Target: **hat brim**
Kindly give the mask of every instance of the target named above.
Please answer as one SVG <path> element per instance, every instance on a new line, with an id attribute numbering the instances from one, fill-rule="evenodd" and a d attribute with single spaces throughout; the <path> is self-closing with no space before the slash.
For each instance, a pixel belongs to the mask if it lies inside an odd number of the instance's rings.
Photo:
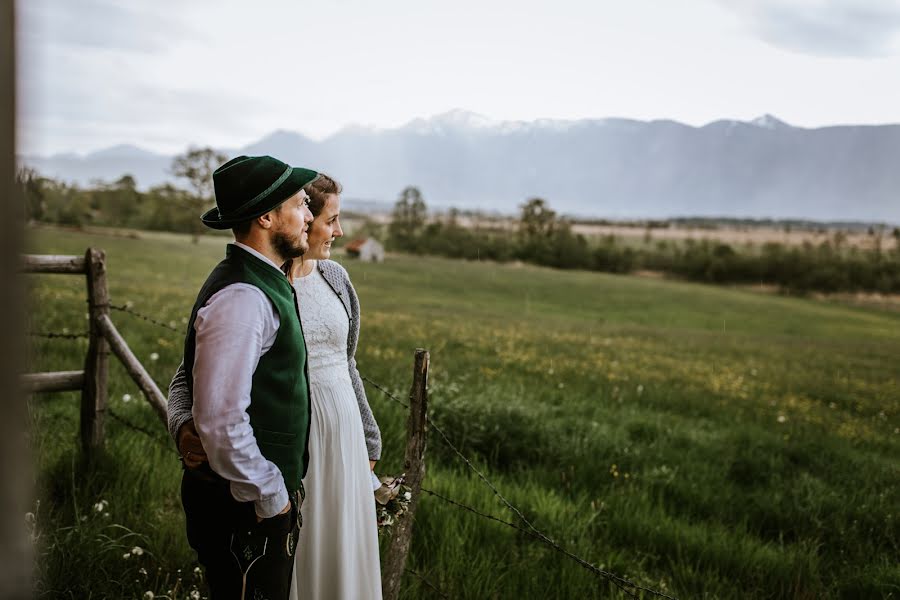
<path id="1" fill-rule="evenodd" d="M 319 174 L 315 171 L 295 166 L 283 183 L 244 213 L 223 218 L 219 212 L 218 207 L 214 207 L 203 214 L 200 219 L 207 227 L 218 230 L 228 229 L 240 224 L 251 220 L 273 210 L 300 191 L 306 185 L 318 178 Z"/>

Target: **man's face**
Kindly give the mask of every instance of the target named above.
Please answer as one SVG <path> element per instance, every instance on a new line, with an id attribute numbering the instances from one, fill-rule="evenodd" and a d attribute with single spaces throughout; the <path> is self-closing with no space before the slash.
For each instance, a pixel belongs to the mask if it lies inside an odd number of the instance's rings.
<path id="1" fill-rule="evenodd" d="M 308 229 L 313 217 L 307 206 L 308 198 L 305 191 L 301 190 L 281 204 L 272 214 L 275 226 L 272 231 L 272 243 L 274 248 L 282 258 L 287 259 L 299 257 L 309 249 L 308 240 Z"/>

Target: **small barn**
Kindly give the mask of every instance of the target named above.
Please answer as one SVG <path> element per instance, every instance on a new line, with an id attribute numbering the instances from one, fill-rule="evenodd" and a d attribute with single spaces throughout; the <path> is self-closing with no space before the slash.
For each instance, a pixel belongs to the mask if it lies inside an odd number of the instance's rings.
<path id="1" fill-rule="evenodd" d="M 373 262 L 382 262 L 384 259 L 385 252 L 382 244 L 373 238 L 359 238 L 352 241 L 346 245 L 345 249 L 348 256 L 355 257 L 362 261 Z"/>

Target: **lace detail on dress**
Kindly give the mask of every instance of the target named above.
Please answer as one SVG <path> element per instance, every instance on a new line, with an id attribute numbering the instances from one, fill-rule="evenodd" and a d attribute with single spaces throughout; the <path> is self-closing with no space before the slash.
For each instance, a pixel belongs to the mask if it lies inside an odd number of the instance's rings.
<path id="1" fill-rule="evenodd" d="M 301 320 L 309 358 L 310 380 L 314 383 L 325 375 L 332 376 L 332 369 L 327 367 L 341 367 L 344 376 L 348 377 L 347 350 L 347 340 L 349 332 L 349 319 L 343 304 L 315 267 L 310 275 L 294 280 L 294 286 L 297 292 Z"/>

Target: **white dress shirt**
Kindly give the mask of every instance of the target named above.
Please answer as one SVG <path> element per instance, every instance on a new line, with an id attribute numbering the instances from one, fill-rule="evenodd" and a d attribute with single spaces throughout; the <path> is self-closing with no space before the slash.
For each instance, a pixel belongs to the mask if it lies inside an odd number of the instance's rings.
<path id="1" fill-rule="evenodd" d="M 260 453 L 247 413 L 251 400 L 252 377 L 260 359 L 274 344 L 280 322 L 278 314 L 268 296 L 257 287 L 243 282 L 226 286 L 212 295 L 204 306 L 198 310 L 194 323 L 195 335 L 195 357 L 193 367 L 193 419 L 213 471 L 229 481 L 232 496 L 239 502 L 254 502 L 256 514 L 261 518 L 268 518 L 279 514 L 290 501 L 280 469 Z M 253 248 L 238 242 L 233 243 L 263 261 L 284 276 L 279 266 Z"/>

